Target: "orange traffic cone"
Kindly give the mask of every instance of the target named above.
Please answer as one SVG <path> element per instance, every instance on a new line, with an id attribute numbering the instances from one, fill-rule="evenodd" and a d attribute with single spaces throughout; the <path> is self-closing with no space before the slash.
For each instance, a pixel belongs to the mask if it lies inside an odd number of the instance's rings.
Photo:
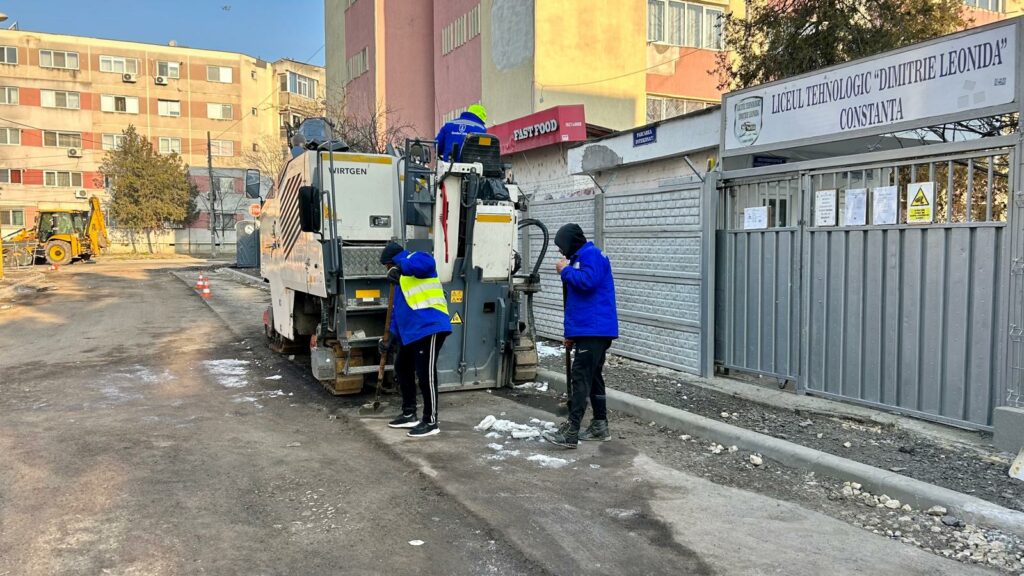
<path id="1" fill-rule="evenodd" d="M 200 293 L 202 298 L 206 299 L 210 299 L 212 296 L 212 291 L 211 293 L 209 278 L 204 277 L 203 281 L 203 285 L 202 289 Z"/>
<path id="2" fill-rule="evenodd" d="M 58 271 L 59 269 L 59 265 L 57 264 L 51 264 L 50 269 L 52 271 Z"/>
<path id="3" fill-rule="evenodd" d="M 197 280 L 195 287 L 196 290 L 201 292 L 204 284 L 204 278 L 203 274 L 200 273 Z"/>

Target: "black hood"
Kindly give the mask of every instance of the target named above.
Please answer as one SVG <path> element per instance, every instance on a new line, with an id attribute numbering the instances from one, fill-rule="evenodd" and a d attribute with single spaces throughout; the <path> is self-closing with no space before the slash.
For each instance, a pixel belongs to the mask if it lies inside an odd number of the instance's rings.
<path id="1" fill-rule="evenodd" d="M 380 256 L 380 263 L 384 265 L 393 263 L 393 258 L 403 251 L 404 249 L 401 244 L 395 241 L 390 241 L 383 249 Z"/>
<path id="2" fill-rule="evenodd" d="M 574 223 L 563 225 L 556 234 L 555 239 L 556 245 L 564 256 L 570 257 L 576 254 L 583 245 L 587 243 L 587 239 L 579 225 Z"/>

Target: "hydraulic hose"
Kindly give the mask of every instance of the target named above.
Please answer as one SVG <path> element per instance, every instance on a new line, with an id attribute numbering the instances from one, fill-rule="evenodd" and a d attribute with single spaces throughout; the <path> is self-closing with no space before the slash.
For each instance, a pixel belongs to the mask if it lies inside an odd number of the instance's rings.
<path id="1" fill-rule="evenodd" d="M 518 229 L 521 230 L 528 226 L 535 226 L 539 228 L 543 235 L 543 241 L 539 256 L 536 261 L 533 269 L 531 275 L 534 276 L 538 275 L 549 245 L 550 236 L 548 228 L 540 220 L 530 218 L 519 221 Z M 529 241 L 527 236 L 527 242 Z"/>

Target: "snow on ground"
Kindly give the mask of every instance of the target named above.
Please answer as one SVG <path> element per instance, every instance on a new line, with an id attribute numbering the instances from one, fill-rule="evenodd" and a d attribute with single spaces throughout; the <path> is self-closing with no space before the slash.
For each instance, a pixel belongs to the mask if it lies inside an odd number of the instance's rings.
<path id="1" fill-rule="evenodd" d="M 222 359 L 218 360 L 211 360 L 203 362 L 209 373 L 217 379 L 218 383 L 227 388 L 238 388 L 246 386 L 248 383 L 247 375 L 249 362 L 244 360 L 230 359 Z"/>
<path id="2" fill-rule="evenodd" d="M 514 385 L 514 388 L 523 390 L 528 389 L 534 389 L 540 392 L 548 392 L 548 382 L 527 382 L 527 383 L 516 385 Z"/>
<path id="3" fill-rule="evenodd" d="M 503 419 L 499 419 L 492 415 L 487 415 L 474 429 L 481 432 L 486 432 L 485 437 L 494 440 L 503 439 L 508 442 L 491 442 L 486 446 L 495 452 L 486 456 L 486 460 L 501 461 L 520 456 L 520 450 L 508 447 L 517 442 L 545 442 L 541 436 L 542 431 L 553 431 L 558 428 L 553 422 L 545 421 L 535 418 L 531 418 L 529 424 L 523 424 Z M 545 468 L 561 468 L 576 461 L 534 453 L 524 459 Z"/>
<path id="4" fill-rule="evenodd" d="M 540 340 L 537 344 L 538 357 L 543 358 L 557 356 L 562 356 L 564 353 L 564 347 L 552 345 Z"/>

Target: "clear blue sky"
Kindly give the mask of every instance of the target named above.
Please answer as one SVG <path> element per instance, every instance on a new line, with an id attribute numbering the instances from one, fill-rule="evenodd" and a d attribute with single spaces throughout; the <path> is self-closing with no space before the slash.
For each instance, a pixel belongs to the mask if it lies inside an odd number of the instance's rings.
<path id="1" fill-rule="evenodd" d="M 323 0 L 0 0 L 0 11 L 8 15 L 10 20 L 0 25 L 5 27 L 17 20 L 20 29 L 162 44 L 175 39 L 179 46 L 240 52 L 270 61 L 286 57 L 302 62 L 324 65 L 324 52 L 320 49 L 324 42 Z"/>

